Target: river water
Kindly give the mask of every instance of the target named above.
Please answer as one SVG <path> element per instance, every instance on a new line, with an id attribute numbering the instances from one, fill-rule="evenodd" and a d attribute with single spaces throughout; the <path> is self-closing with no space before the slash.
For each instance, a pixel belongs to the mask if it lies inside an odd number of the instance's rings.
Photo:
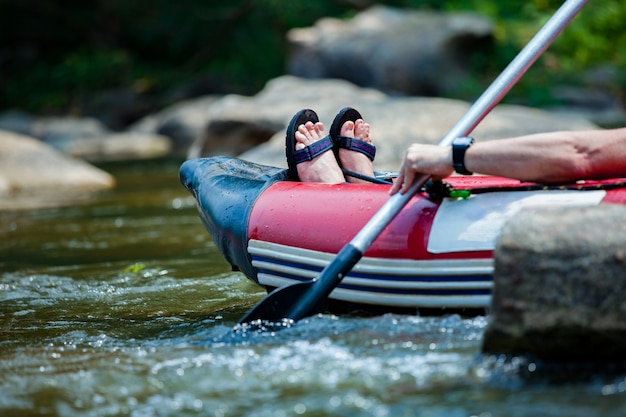
<path id="1" fill-rule="evenodd" d="M 626 377 L 622 374 L 595 372 L 591 376 L 560 378 L 528 359 L 482 355 L 479 349 L 488 317 L 382 315 L 373 317 L 318 315 L 279 331 L 232 332 L 233 324 L 265 294 L 239 273 L 231 272 L 200 223 L 193 200 L 178 182 L 179 160 L 104 165 L 118 180 L 117 189 L 54 208 L 0 212 L 0 416 L 364 416 L 389 417 L 412 416 L 626 416 Z"/>

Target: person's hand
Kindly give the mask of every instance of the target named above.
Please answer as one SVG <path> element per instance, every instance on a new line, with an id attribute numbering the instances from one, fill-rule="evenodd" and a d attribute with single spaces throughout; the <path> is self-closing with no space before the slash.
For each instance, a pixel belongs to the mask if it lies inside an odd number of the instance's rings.
<path id="1" fill-rule="evenodd" d="M 451 147 L 441 147 L 433 145 L 413 144 L 408 149 L 406 153 L 405 158 L 399 171 L 397 180 L 392 186 L 389 192 L 392 195 L 398 192 L 404 194 L 410 187 L 413 183 L 417 175 L 425 174 L 429 175 L 435 180 L 441 179 L 449 176 L 453 173 L 452 160 L 452 151 Z"/>

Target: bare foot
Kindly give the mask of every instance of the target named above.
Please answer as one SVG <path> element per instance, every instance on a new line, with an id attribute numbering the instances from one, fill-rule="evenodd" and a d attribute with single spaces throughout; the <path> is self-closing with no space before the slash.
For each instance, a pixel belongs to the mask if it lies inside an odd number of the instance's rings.
<path id="1" fill-rule="evenodd" d="M 353 171 L 369 177 L 374 177 L 373 162 L 365 155 L 359 152 L 343 148 L 339 148 L 339 156 L 342 166 L 347 170 Z M 349 121 L 345 122 L 341 128 L 341 136 L 357 138 L 369 144 L 373 144 L 370 138 L 370 125 L 361 119 L 357 119 L 355 122 Z M 356 178 L 346 175 L 346 180 L 351 183 L 370 183 L 367 181 Z"/>
<path id="2" fill-rule="evenodd" d="M 335 184 L 344 183 L 345 181 L 343 174 L 339 166 L 331 149 L 309 161 L 300 162 L 297 166 L 298 175 L 301 182 L 315 182 Z M 296 151 L 302 149 L 318 141 L 326 136 L 323 132 L 325 127 L 322 122 L 312 123 L 310 121 L 303 125 L 299 125 L 295 137 L 297 142 L 295 146 Z"/>

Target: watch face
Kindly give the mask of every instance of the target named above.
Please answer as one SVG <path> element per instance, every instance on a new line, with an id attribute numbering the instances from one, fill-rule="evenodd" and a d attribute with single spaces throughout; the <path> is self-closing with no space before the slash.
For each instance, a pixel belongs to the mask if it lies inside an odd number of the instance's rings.
<path id="1" fill-rule="evenodd" d="M 463 146 L 467 147 L 471 145 L 474 141 L 474 139 L 470 137 L 457 137 L 453 142 L 454 145 Z"/>

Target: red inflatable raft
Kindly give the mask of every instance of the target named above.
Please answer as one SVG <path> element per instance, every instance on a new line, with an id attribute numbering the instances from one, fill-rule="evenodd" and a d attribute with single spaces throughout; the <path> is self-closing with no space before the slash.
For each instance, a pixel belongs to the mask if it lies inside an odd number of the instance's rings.
<path id="1" fill-rule="evenodd" d="M 623 179 L 548 187 L 495 177 L 449 177 L 444 194 L 425 192 L 414 197 L 365 253 L 363 257 L 330 296 L 333 301 L 378 310 L 440 308 L 483 309 L 490 305 L 493 268 L 493 251 L 502 224 L 517 211 L 558 206 L 584 206 L 605 203 L 626 204 L 626 190 Z M 231 158 L 217 157 L 185 161 L 180 170 L 181 181 L 197 200 L 200 217 L 218 247 L 234 269 L 243 271 L 247 277 L 269 290 L 296 282 L 315 278 L 341 248 L 353 238 L 388 198 L 389 185 L 373 184 L 315 184 L 286 181 L 285 169 L 263 166 Z"/>

